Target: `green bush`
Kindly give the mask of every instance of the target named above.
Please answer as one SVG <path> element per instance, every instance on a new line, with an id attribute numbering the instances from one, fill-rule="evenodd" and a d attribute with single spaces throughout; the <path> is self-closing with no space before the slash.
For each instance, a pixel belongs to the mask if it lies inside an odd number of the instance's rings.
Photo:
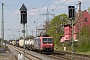
<path id="1" fill-rule="evenodd" d="M 76 48 L 77 51 L 82 52 L 86 52 L 90 51 L 90 44 L 84 44 Z"/>
<path id="2" fill-rule="evenodd" d="M 78 37 L 79 41 L 78 39 L 79 43 L 79 45 L 76 49 L 81 52 L 85 52 L 90 51 L 90 32 L 88 26 L 84 26 L 81 32 L 80 31 Z"/>

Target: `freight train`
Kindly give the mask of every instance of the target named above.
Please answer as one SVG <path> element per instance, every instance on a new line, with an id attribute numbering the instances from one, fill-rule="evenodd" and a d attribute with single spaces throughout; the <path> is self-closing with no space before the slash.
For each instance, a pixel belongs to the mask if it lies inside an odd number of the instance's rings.
<path id="1" fill-rule="evenodd" d="M 54 41 L 52 36 L 44 35 L 42 35 L 42 36 L 34 38 L 34 39 L 25 40 L 25 48 L 33 51 L 46 52 L 53 52 L 54 50 Z M 24 47 L 24 40 L 22 39 L 18 40 L 14 40 L 10 41 L 10 44 L 20 47 Z"/>

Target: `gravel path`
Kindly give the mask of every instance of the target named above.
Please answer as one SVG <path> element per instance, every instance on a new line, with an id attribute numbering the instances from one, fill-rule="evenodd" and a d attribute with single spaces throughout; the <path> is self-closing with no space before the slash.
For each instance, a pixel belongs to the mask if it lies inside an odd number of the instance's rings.
<path id="1" fill-rule="evenodd" d="M 8 50 L 7 49 L 6 53 L 0 53 L 0 60 L 17 60 L 15 56 L 16 55 L 14 55 Z"/>

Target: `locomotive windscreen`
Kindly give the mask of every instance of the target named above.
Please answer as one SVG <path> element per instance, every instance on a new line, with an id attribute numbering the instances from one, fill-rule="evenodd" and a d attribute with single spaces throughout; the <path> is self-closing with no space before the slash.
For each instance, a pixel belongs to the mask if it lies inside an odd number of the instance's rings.
<path id="1" fill-rule="evenodd" d="M 43 43 L 48 43 L 48 44 L 52 43 L 52 38 L 43 38 Z"/>

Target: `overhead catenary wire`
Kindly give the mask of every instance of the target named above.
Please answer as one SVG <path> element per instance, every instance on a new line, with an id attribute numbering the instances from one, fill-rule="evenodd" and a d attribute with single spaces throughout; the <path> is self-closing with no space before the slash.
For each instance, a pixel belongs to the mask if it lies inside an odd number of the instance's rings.
<path id="1" fill-rule="evenodd" d="M 49 12 L 53 11 L 60 6 L 67 2 L 69 0 L 67 0 L 65 1 L 56 7 L 50 11 Z M 41 19 L 43 16 L 37 19 L 37 20 Z M 48 0 L 43 6 L 49 1 L 50 0 Z"/>
<path id="2" fill-rule="evenodd" d="M 17 1 L 20 2 L 21 4 L 23 3 L 19 0 Z"/>
<path id="3" fill-rule="evenodd" d="M 11 11 L 18 15 L 20 15 L 14 11 L 15 9 L 13 7 L 13 9 L 7 4 L 5 4 L 5 8 L 6 7 Z M 64 2 L 62 3 L 52 10 L 55 10 L 60 6 L 64 4 Z M 41 19 L 45 16 L 39 16 L 41 17 L 37 18 L 36 22 L 38 19 L 38 21 L 42 21 L 39 19 Z M 44 7 L 47 3 L 49 0 L 47 0 L 43 6 L 41 7 Z M 88 2 L 86 1 L 88 0 L 81 2 L 83 3 Z M 23 3 L 19 0 L 17 1 L 21 3 Z M 40 8 L 38 11 L 40 12 Z M 1 0 L 0 2 L 2 3 Z M 27 0 L 25 0 L 25 1 L 26 1 Z M 68 0 L 66 0 L 66 1 L 67 1 Z M 65 3 L 66 3 L 66 2 L 65 1 Z M 32 21 L 32 18 L 31 19 Z"/>
<path id="4" fill-rule="evenodd" d="M 5 8 L 6 7 L 11 11 L 18 15 L 20 14 L 18 14 L 14 11 L 10 8 L 12 7 L 10 7 L 4 3 Z M 0 2 L 2 3 L 1 0 Z"/>
<path id="5" fill-rule="evenodd" d="M 13 11 L 10 7 L 6 5 L 6 7 L 10 9 L 10 10 L 18 15 L 15 11 Z M 67 1 L 69 0 L 67 0 L 55 8 L 52 10 L 54 10 L 63 4 Z M 47 4 L 49 0 L 47 0 L 43 6 L 41 7 L 45 6 L 46 2 Z M 44 17 L 44 16 L 39 17 L 41 18 L 37 18 L 37 20 L 38 20 Z M 23 3 L 19 0 L 17 0 L 21 3 Z M 40 10 L 39 8 L 38 11 Z M 27 1 L 28 1 L 29 0 L 27 0 Z"/>
<path id="6" fill-rule="evenodd" d="M 50 0 L 47 0 L 43 6 L 41 8 L 45 6 L 49 1 Z"/>
<path id="7" fill-rule="evenodd" d="M 60 6 L 67 2 L 69 0 L 67 0 L 65 1 L 50 11 L 52 11 L 56 9 Z M 17 14 L 13 9 L 10 8 L 12 7 L 10 7 L 5 4 L 7 8 L 8 8 L 12 11 Z M 41 7 L 45 6 L 45 4 L 47 4 L 49 0 L 47 0 L 44 5 Z M 17 1 L 21 3 L 23 3 L 19 0 Z M 42 17 L 38 18 L 36 19 L 38 20 Z M 1 0 L 0 2 L 2 3 Z M 33 6 L 32 3 L 31 5 Z M 40 10 L 39 8 L 38 11 Z M 27 0 L 27 1 L 28 1 L 29 0 Z M 88 0 L 86 0 L 86 1 L 87 1 Z"/>
<path id="8" fill-rule="evenodd" d="M 5 8 L 6 7 L 13 12 L 18 15 L 20 15 L 11 9 L 11 8 L 4 4 Z"/>
<path id="9" fill-rule="evenodd" d="M 46 3 L 42 5 L 41 8 L 45 6 L 49 1 L 50 0 L 48 0 L 45 2 Z M 25 0 L 31 4 L 29 5 L 32 5 L 34 10 L 35 9 L 36 9 L 29 1 L 30 0 Z M 39 17 L 41 18 L 37 18 L 38 21 L 40 19 L 44 16 Z M 18 2 L 23 3 L 19 0 L 18 0 Z M 41 9 L 38 9 L 38 13 L 40 10 Z"/>
<path id="10" fill-rule="evenodd" d="M 38 20 L 42 18 L 43 17 L 45 16 L 41 16 L 41 17 L 36 20 Z"/>
<path id="11" fill-rule="evenodd" d="M 27 1 L 34 9 L 34 7 L 28 0 L 24 0 Z M 18 2 L 22 4 L 23 3 L 19 0 L 17 0 Z M 34 17 L 33 15 L 31 18 Z M 30 8 L 29 6 L 28 8 Z"/>
<path id="12" fill-rule="evenodd" d="M 25 2 L 21 2 L 20 0 L 16 0 L 20 3 L 23 4 L 25 4 Z M 26 1 L 33 7 L 34 7 L 29 1 L 25 0 Z M 28 8 L 30 8 L 29 6 Z"/>
<path id="13" fill-rule="evenodd" d="M 48 0 L 45 2 L 46 3 L 42 5 L 41 8 L 45 6 L 49 1 L 50 0 Z M 42 18 L 44 17 L 44 15 L 39 18 L 36 19 L 38 20 Z M 39 8 L 38 12 L 40 10 Z M 40 21 L 38 21 L 38 22 L 39 22 Z"/>
<path id="14" fill-rule="evenodd" d="M 82 2 L 82 4 L 88 1 L 89 0 L 86 0 Z"/>
<path id="15" fill-rule="evenodd" d="M 50 12 L 56 9 L 60 6 L 66 3 L 68 0 L 65 1 L 56 7 L 50 11 Z"/>
<path id="16" fill-rule="evenodd" d="M 17 13 L 10 8 L 10 7 L 6 5 L 7 9 L 8 8 L 13 12 L 17 14 Z M 69 0 L 67 0 L 55 8 L 52 10 L 54 10 L 63 4 L 67 1 Z M 44 5 L 42 7 L 41 8 L 44 6 L 45 6 L 45 4 L 46 4 L 50 1 L 48 0 L 47 0 Z M 39 18 L 36 19 L 38 20 L 43 17 L 43 16 Z M 23 3 L 19 0 L 17 1 L 21 3 Z M 34 7 L 32 4 L 31 5 Z M 40 10 L 39 8 L 38 11 Z M 27 0 L 27 1 L 28 1 L 29 0 Z M 1 1 L 0 0 L 0 2 L 1 2 Z"/>
<path id="17" fill-rule="evenodd" d="M 31 4 L 29 0 L 25 0 L 31 5 L 34 9 L 34 5 L 32 3 Z"/>
<path id="18" fill-rule="evenodd" d="M 49 1 L 50 0 L 48 0 L 45 2 L 46 3 L 42 5 L 41 8 L 45 6 Z M 44 16 L 39 17 L 41 18 L 37 18 L 37 20 L 38 20 L 44 17 Z M 41 9 L 38 9 L 38 13 L 40 10 Z M 34 9 L 36 9 L 35 7 Z"/>

